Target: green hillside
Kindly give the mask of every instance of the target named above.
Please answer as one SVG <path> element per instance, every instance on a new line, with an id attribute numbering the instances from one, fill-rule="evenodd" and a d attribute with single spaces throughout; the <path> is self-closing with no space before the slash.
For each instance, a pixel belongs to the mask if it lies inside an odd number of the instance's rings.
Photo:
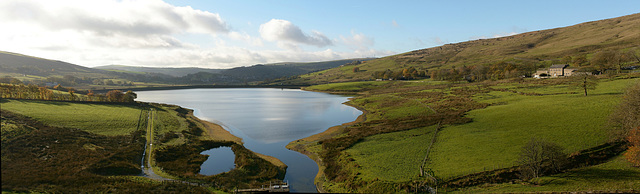
<path id="1" fill-rule="evenodd" d="M 363 58 L 301 63 L 297 62 L 291 62 L 249 66 L 226 69 L 184 68 L 165 68 L 137 67 L 114 65 L 89 68 L 69 63 L 13 53 L 0 51 L 0 82 L 8 83 L 16 79 L 26 84 L 33 84 L 44 87 L 48 83 L 58 83 L 66 87 L 72 87 L 80 89 L 110 89 L 155 86 L 173 85 L 177 84 L 184 85 L 202 85 L 213 84 L 222 85 L 269 84 L 273 80 L 288 80 L 300 75 L 351 64 L 354 62 L 371 60 L 371 58 Z"/>
<path id="2" fill-rule="evenodd" d="M 365 111 L 366 120 L 352 125 L 344 125 L 338 129 L 290 143 L 289 148 L 320 158 L 323 164 L 320 179 L 324 190 L 331 192 L 401 192 L 414 191 L 414 185 L 425 184 L 426 178 L 420 176 L 419 170 L 428 152 L 424 167 L 439 179 L 441 189 L 456 190 L 453 185 L 458 183 L 473 184 L 475 180 L 461 177 L 496 169 L 517 168 L 519 155 L 524 145 L 532 138 L 544 139 L 559 145 L 567 155 L 577 156 L 580 151 L 603 145 L 608 141 L 607 119 L 618 104 L 627 87 L 640 83 L 638 73 L 611 78 L 602 76 L 597 87 L 586 97 L 581 94 L 578 88 L 571 87 L 571 78 L 487 81 L 480 83 L 451 83 L 436 81 L 388 81 L 339 83 L 309 87 L 308 90 L 338 93 L 360 93 L 348 103 Z M 532 180 L 527 187 L 518 187 L 518 183 L 506 183 L 498 187 L 477 187 L 474 191 L 490 191 L 504 187 L 520 189 L 507 191 L 583 191 L 591 185 L 595 189 L 604 191 L 623 190 L 629 191 L 640 185 L 640 181 L 627 178 L 640 176 L 640 171 L 623 161 L 606 159 L 603 165 L 608 166 L 614 165 L 617 170 L 591 171 L 599 167 L 587 167 L 567 170 L 568 174 L 561 174 Z M 578 187 L 574 187 L 568 182 L 550 184 L 549 180 L 566 180 L 568 176 L 581 176 L 588 172 L 596 174 L 582 177 Z M 551 185 L 550 189 L 535 189 L 535 185 Z M 583 164 L 575 160 L 575 166 L 591 165 L 600 163 Z M 609 174 L 619 172 L 625 175 Z M 598 178 L 598 172 L 604 173 Z"/>
<path id="3" fill-rule="evenodd" d="M 442 46 L 418 50 L 369 61 L 356 66 L 336 68 L 303 76 L 295 81 L 310 83 L 323 83 L 368 80 L 375 79 L 374 73 L 389 70 L 396 72 L 413 67 L 419 71 L 428 71 L 427 75 L 434 70 L 443 69 L 449 69 L 456 67 L 493 64 L 504 62 L 516 65 L 527 65 L 531 64 L 537 66 L 527 70 L 530 72 L 541 66 L 548 66 L 555 63 L 586 63 L 582 61 L 576 61 L 577 58 L 583 58 L 589 61 L 596 52 L 607 51 L 632 52 L 636 56 L 628 56 L 627 60 L 631 62 L 640 63 L 640 13 L 621 17 L 579 24 L 567 27 L 529 32 L 511 36 L 488 39 L 481 39 L 458 43 L 448 44 Z M 562 60 L 568 56 L 575 60 Z M 358 67 L 359 71 L 354 71 L 354 67 Z"/>
<path id="4" fill-rule="evenodd" d="M 84 67 L 61 61 L 45 59 L 8 52 L 0 51 L 0 76 L 7 76 L 18 77 L 26 80 L 30 80 L 29 77 L 34 78 L 45 78 L 51 76 L 57 76 L 61 77 L 67 75 L 78 77 L 89 77 L 96 78 L 115 77 L 107 71 Z"/>
<path id="5" fill-rule="evenodd" d="M 197 68 L 193 67 L 181 68 L 167 68 L 145 67 L 128 66 L 122 65 L 109 65 L 105 66 L 99 66 L 94 68 L 97 69 L 117 71 L 133 73 L 152 73 L 169 75 L 175 77 L 180 77 L 185 76 L 189 74 L 194 74 L 200 72 L 215 73 L 219 73 L 224 70 L 219 69 L 215 69 Z"/>

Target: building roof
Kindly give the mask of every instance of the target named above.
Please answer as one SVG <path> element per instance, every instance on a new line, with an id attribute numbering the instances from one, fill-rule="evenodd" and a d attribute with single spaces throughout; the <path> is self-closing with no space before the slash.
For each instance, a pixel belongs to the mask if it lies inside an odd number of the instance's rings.
<path id="1" fill-rule="evenodd" d="M 554 65 L 553 65 L 549 68 L 564 68 L 568 66 L 567 64 L 556 64 Z"/>

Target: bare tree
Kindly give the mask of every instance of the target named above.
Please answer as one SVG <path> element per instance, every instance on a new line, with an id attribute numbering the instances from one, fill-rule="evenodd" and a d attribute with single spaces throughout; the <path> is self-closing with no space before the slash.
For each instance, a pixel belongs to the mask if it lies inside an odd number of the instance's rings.
<path id="1" fill-rule="evenodd" d="M 563 148 L 553 143 L 533 138 L 522 148 L 519 161 L 520 163 L 520 172 L 523 178 L 527 179 L 536 178 L 548 173 L 556 173 L 561 171 L 562 167 L 566 164 L 567 160 L 566 154 L 563 152 Z"/>
<path id="2" fill-rule="evenodd" d="M 588 96 L 588 90 L 592 90 L 596 88 L 597 84 L 597 78 L 594 76 L 589 72 L 579 72 L 575 75 L 571 76 L 572 80 L 570 85 L 574 88 L 578 88 L 584 91 L 584 96 Z"/>
<path id="3" fill-rule="evenodd" d="M 611 141 L 623 141 L 625 137 L 627 137 L 629 132 L 637 127 L 640 127 L 640 81 L 638 81 L 629 87 L 623 96 L 622 101 L 609 117 L 608 125 L 610 129 Z"/>

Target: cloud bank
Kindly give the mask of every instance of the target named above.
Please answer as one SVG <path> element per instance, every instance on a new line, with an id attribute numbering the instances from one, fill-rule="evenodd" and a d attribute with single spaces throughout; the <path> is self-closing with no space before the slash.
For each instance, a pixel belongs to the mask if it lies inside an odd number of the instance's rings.
<path id="1" fill-rule="evenodd" d="M 0 6 L 0 50 L 65 61 L 85 66 L 95 66 L 115 64 L 141 66 L 169 66 L 176 67 L 193 66 L 211 68 L 227 68 L 257 64 L 288 61 L 297 62 L 331 60 L 346 58 L 390 55 L 392 52 L 370 49 L 373 44 L 373 39 L 361 33 L 352 32 L 351 36 L 331 39 L 318 30 L 304 30 L 287 20 L 273 19 L 260 25 L 259 29 L 247 32 L 235 30 L 220 14 L 196 9 L 189 6 L 175 6 L 160 0 L 60 0 L 52 1 L 30 0 L 1 0 Z M 345 45 L 352 49 L 337 51 L 332 48 Z M 267 43 L 275 43 L 276 47 L 270 48 Z M 250 34 L 260 34 L 255 37 Z"/>
<path id="2" fill-rule="evenodd" d="M 261 37 L 265 39 L 265 40 L 277 42 L 281 44 L 304 44 L 311 45 L 319 47 L 324 47 L 328 46 L 333 45 L 333 42 L 323 34 L 317 31 L 313 31 L 309 34 L 304 33 L 300 28 L 289 21 L 277 19 L 273 19 L 261 25 L 259 30 Z"/>

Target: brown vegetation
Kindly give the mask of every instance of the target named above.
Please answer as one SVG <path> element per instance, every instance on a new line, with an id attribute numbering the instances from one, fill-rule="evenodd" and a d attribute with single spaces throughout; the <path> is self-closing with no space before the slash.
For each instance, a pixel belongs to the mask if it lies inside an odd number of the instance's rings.
<path id="1" fill-rule="evenodd" d="M 81 130 L 48 126 L 27 117 L 1 110 L 2 119 L 3 123 L 16 123 L 31 130 L 25 133 L 6 138 L 3 132 L 2 149 L 2 191 L 29 192 L 75 193 L 94 193 L 109 192 L 142 193 L 151 192 L 156 193 L 179 192 L 187 190 L 197 193 L 203 193 L 207 191 L 202 188 L 183 184 L 171 183 L 166 184 L 137 180 L 127 176 L 102 176 L 106 175 L 137 175 L 141 173 L 140 164 L 144 140 L 140 131 L 126 136 L 105 136 L 89 133 Z"/>
<path id="2" fill-rule="evenodd" d="M 23 99 L 44 100 L 67 101 L 80 101 L 103 102 L 118 102 L 131 103 L 137 98 L 136 94 L 130 90 L 125 93 L 118 90 L 110 90 L 106 95 L 100 94 L 95 94 L 92 90 L 81 92 L 87 95 L 78 95 L 79 92 L 72 88 L 65 88 L 60 85 L 54 87 L 55 90 L 31 84 L 27 85 L 20 83 L 16 84 L 0 84 L 0 98 Z"/>
<path id="3" fill-rule="evenodd" d="M 400 101 L 418 101 L 423 104 L 428 104 L 434 113 L 418 116 L 411 116 L 392 119 L 374 120 L 370 120 L 351 126 L 345 128 L 342 135 L 337 136 L 319 141 L 322 146 L 322 150 L 319 154 L 325 167 L 324 173 L 327 179 L 336 182 L 346 182 L 348 187 L 355 189 L 362 187 L 367 184 L 356 180 L 355 177 L 356 173 L 351 171 L 344 165 L 345 161 L 344 150 L 352 146 L 366 137 L 378 134 L 387 133 L 406 130 L 429 126 L 439 123 L 443 125 L 449 125 L 466 123 L 471 121 L 471 119 L 463 116 L 470 110 L 486 107 L 488 105 L 475 102 L 471 98 L 474 93 L 488 92 L 487 88 L 477 87 L 462 87 L 452 90 L 451 94 L 447 94 L 442 92 L 409 92 L 431 89 L 436 89 L 447 86 L 438 85 L 433 86 L 426 86 L 402 88 L 392 87 L 368 91 L 372 94 L 388 94 L 394 96 Z M 390 106 L 399 102 L 395 101 L 388 105 L 381 104 L 380 107 Z M 356 106 L 364 106 L 364 104 L 356 104 Z"/>
<path id="4" fill-rule="evenodd" d="M 640 126 L 640 82 L 637 82 L 628 88 L 623 98 L 621 103 L 609 117 L 609 123 L 611 139 L 613 141 L 622 141 L 629 136 L 629 132 L 634 129 Z"/>

